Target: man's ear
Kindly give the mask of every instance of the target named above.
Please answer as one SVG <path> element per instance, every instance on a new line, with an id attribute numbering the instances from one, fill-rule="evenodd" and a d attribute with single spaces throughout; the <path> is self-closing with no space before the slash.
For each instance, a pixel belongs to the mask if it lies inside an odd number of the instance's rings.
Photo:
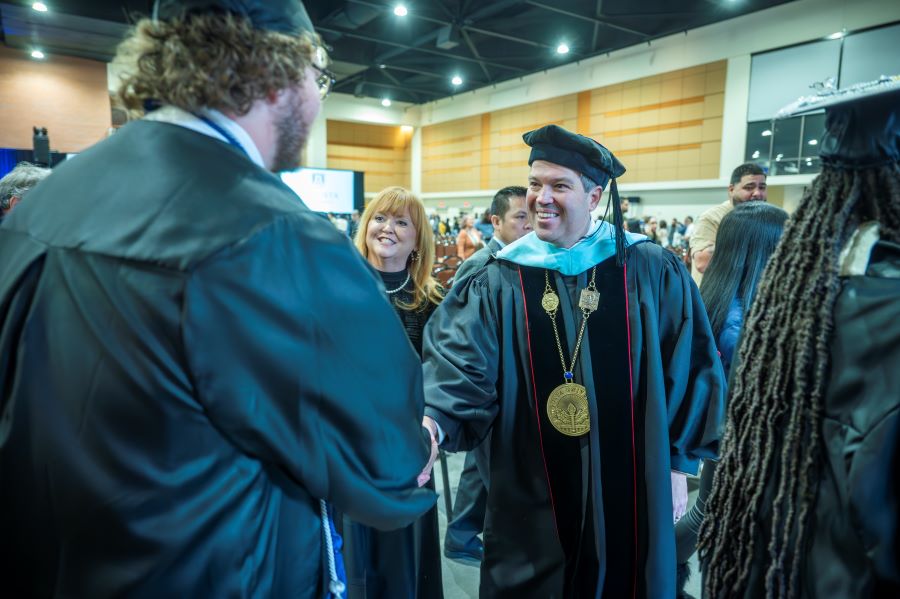
<path id="1" fill-rule="evenodd" d="M 590 211 L 593 211 L 598 205 L 602 196 L 604 189 L 600 186 L 595 186 L 590 193 Z"/>
<path id="2" fill-rule="evenodd" d="M 265 98 L 266 102 L 272 105 L 278 105 L 288 90 L 286 89 L 282 89 L 280 90 L 271 90 L 267 91 Z"/>
<path id="3" fill-rule="evenodd" d="M 491 221 L 492 225 L 496 228 L 500 228 L 502 223 L 502 222 L 499 216 L 495 215 L 491 215 Z"/>
<path id="4" fill-rule="evenodd" d="M 7 212 L 11 211 L 17 204 L 21 199 L 21 197 L 16 195 L 12 195 L 14 196 L 11 196 L 9 202 L 9 206 L 7 210 Z"/>

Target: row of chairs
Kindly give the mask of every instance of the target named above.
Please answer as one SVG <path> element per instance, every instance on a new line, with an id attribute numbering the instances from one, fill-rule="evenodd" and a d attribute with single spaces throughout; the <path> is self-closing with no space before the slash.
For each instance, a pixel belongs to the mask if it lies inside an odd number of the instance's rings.
<path id="1" fill-rule="evenodd" d="M 436 235 L 435 240 L 435 255 L 438 260 L 442 258 L 457 255 L 457 246 L 455 237 L 448 235 Z"/>
<path id="2" fill-rule="evenodd" d="M 457 270 L 463 259 L 455 254 L 455 243 L 453 247 L 454 253 L 441 256 L 437 256 L 432 270 L 432 274 L 440 283 L 445 290 L 449 290 L 452 284 Z"/>

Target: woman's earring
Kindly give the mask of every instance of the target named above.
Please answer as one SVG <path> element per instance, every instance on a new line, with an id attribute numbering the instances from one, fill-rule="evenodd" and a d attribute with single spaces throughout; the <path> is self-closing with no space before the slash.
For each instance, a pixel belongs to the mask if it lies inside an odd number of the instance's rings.
<path id="1" fill-rule="evenodd" d="M 420 256 L 418 250 L 414 250 L 411 252 L 410 259 L 413 263 L 414 262 L 418 261 Z"/>

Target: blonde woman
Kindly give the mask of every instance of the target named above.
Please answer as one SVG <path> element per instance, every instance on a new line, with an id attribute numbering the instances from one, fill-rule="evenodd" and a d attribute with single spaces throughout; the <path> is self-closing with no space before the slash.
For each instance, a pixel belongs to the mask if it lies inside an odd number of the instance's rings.
<path id="1" fill-rule="evenodd" d="M 378 194 L 369 204 L 362 215 L 355 240 L 356 247 L 381 276 L 389 299 L 400 317 L 411 343 L 421 357 L 423 328 L 442 298 L 441 288 L 431 274 L 434 257 L 434 237 L 422 203 L 415 195 L 401 187 L 389 187 Z M 348 583 L 348 599 L 397 598 L 443 599 L 440 544 L 436 506 L 409 526 L 395 531 L 384 532 L 352 522 L 345 522 L 346 549 L 345 554 Z"/>
<path id="2" fill-rule="evenodd" d="M 428 318 L 442 299 L 442 292 L 438 282 L 431 275 L 434 258 L 434 238 L 422 202 L 409 191 L 401 187 L 389 187 L 378 194 L 369 204 L 362 215 L 355 242 L 356 247 L 381 276 L 389 299 L 403 322 L 411 342 L 421 357 L 422 343 L 422 331 Z"/>

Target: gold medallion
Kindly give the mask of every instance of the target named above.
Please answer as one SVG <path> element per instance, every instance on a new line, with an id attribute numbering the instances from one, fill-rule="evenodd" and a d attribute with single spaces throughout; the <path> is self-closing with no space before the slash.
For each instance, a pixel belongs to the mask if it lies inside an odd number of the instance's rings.
<path id="1" fill-rule="evenodd" d="M 543 308 L 546 312 L 551 313 L 556 311 L 559 305 L 559 298 L 555 292 L 551 291 L 545 292 L 542 297 L 541 304 Z"/>
<path id="2" fill-rule="evenodd" d="M 591 312 L 595 311 L 598 307 L 600 298 L 600 295 L 598 291 L 585 288 L 581 292 L 579 303 L 579 307 L 583 310 Z"/>
<path id="3" fill-rule="evenodd" d="M 551 393 L 548 399 L 547 406 L 548 417 L 552 425 L 560 432 L 568 436 L 577 437 L 590 431 L 590 419 L 586 388 L 578 383 L 564 383 L 555 388 Z"/>

